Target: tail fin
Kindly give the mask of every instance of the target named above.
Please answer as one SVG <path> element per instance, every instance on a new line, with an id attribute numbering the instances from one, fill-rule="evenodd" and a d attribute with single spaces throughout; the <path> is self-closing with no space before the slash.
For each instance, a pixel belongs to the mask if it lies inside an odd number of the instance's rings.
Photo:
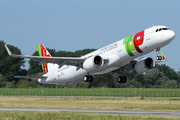
<path id="1" fill-rule="evenodd" d="M 39 56 L 46 57 L 52 57 L 50 53 L 48 51 L 43 44 L 41 44 L 37 46 L 38 48 L 38 50 Z M 53 64 L 51 63 L 42 63 L 42 67 L 44 74 L 48 73 L 49 71 L 55 68 Z"/>

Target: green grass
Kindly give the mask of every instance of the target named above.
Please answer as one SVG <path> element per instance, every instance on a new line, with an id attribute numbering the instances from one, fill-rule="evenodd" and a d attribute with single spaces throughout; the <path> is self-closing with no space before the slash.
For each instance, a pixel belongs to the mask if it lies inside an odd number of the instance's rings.
<path id="1" fill-rule="evenodd" d="M 20 111 L 0 111 L 0 119 L 3 120 L 133 120 L 131 119 L 136 120 L 179 120 L 180 118 L 176 117 L 165 116 L 161 116 L 145 115 L 119 115 L 109 114 L 85 113 L 81 113 L 63 112 L 38 112 Z"/>
<path id="2" fill-rule="evenodd" d="M 169 98 L 161 99 L 163 98 L 153 99 L 146 99 L 142 100 L 138 98 L 92 98 L 86 97 L 88 98 L 78 97 L 0 97 L 0 107 L 26 108 L 43 108 L 64 109 L 88 109 L 109 110 L 125 110 L 156 111 L 174 111 L 179 112 L 180 110 L 180 99 L 176 98 Z M 0 111 L 0 120 L 133 120 L 180 120 L 180 118 L 178 117 L 169 116 L 143 115 L 133 115 L 113 114 L 108 114 L 90 113 L 86 113 L 64 112 L 45 112 L 23 111 Z"/>
<path id="3" fill-rule="evenodd" d="M 138 98 L 94 98 L 86 97 L 88 98 L 82 97 L 30 97 L 24 96 L 20 97 L 14 96 L 16 97 L 0 97 L 0 107 L 4 107 L 6 108 L 10 107 L 17 108 L 43 108 L 62 109 L 81 109 L 100 110 L 119 110 L 148 111 L 173 111 L 180 112 L 180 99 L 174 99 L 170 98 L 162 99 L 146 99 L 142 100 Z"/>
<path id="4" fill-rule="evenodd" d="M 141 88 L 143 89 L 137 88 L 100 88 L 82 89 L 65 88 L 59 89 L 54 89 L 50 88 L 50 89 L 45 88 L 41 88 L 37 89 L 36 88 L 22 89 L 9 89 L 1 88 L 0 91 L 0 95 L 18 95 L 37 96 L 105 96 L 124 97 L 137 97 L 141 96 L 150 97 L 180 97 L 180 89 L 149 89 Z"/>

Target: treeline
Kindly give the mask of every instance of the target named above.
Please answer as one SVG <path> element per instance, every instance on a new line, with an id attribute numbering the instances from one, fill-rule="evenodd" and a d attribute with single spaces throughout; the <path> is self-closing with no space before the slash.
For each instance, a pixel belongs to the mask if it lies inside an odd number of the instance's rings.
<path id="1" fill-rule="evenodd" d="M 50 88 L 87 88 L 106 87 L 111 88 L 180 88 L 180 71 L 176 72 L 175 70 L 164 64 L 161 65 L 157 64 L 155 68 L 149 71 L 144 74 L 138 74 L 130 75 L 129 72 L 130 70 L 127 68 L 124 74 L 128 76 L 128 81 L 124 84 L 120 84 L 116 81 L 118 76 L 121 74 L 118 70 L 105 74 L 101 75 L 96 75 L 94 76 L 94 80 L 92 83 L 84 82 L 83 81 L 75 83 L 62 85 L 51 85 L 41 84 L 37 82 L 37 79 L 15 79 L 14 76 L 19 75 L 42 75 L 42 68 L 40 64 L 39 66 L 39 63 L 32 60 L 29 60 L 29 69 L 22 69 L 23 64 L 24 66 L 25 60 L 23 59 L 10 57 L 7 53 L 7 52 L 4 46 L 5 42 L 4 41 L 0 41 L 0 87 L 3 88 L 37 88 L 41 87 Z M 52 56 L 65 57 L 79 57 L 95 50 L 96 49 L 90 49 L 78 50 L 74 52 L 68 51 L 60 51 L 62 50 L 57 51 L 54 49 L 48 49 Z M 8 45 L 8 46 L 13 53 L 17 54 L 21 54 L 21 51 L 16 47 L 12 45 Z M 31 55 L 38 56 L 38 52 L 36 51 Z"/>

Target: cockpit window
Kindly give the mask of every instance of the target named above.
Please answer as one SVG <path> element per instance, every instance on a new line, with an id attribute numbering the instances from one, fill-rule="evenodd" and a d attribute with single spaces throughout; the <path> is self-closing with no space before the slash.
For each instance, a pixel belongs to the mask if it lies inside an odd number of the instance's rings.
<path id="1" fill-rule="evenodd" d="M 169 28 L 163 28 L 163 30 L 169 30 Z"/>
<path id="2" fill-rule="evenodd" d="M 157 31 L 155 32 L 158 32 L 164 30 L 171 30 L 168 28 L 160 28 L 155 30 Z"/>

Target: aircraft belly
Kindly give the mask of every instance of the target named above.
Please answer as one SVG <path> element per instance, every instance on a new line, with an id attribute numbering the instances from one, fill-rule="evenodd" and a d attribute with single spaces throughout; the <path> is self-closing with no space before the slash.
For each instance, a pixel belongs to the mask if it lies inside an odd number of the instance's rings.
<path id="1" fill-rule="evenodd" d="M 120 67 L 110 67 L 106 68 L 96 71 L 92 73 L 93 75 L 98 74 L 104 74 L 110 72 L 119 68 Z"/>
<path id="2" fill-rule="evenodd" d="M 72 67 L 66 70 L 65 70 L 60 72 L 64 74 L 57 74 L 58 78 L 57 76 L 57 81 L 59 84 L 66 83 L 72 83 L 77 82 L 83 80 L 83 76 L 87 74 L 87 72 L 83 69 L 81 69 L 77 70 L 77 67 L 71 66 Z"/>

